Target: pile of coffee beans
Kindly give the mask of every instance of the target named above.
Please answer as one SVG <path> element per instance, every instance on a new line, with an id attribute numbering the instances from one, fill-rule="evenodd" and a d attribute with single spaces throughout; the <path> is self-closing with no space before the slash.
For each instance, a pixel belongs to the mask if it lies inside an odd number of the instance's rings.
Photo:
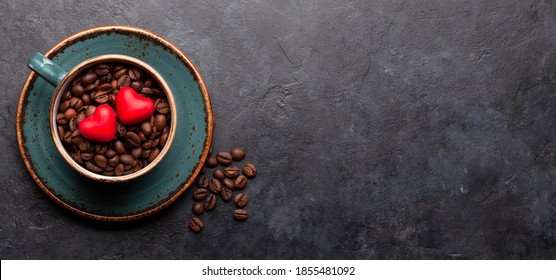
<path id="1" fill-rule="evenodd" d="M 193 213 L 198 216 L 204 212 L 213 210 L 217 204 L 217 196 L 220 196 L 224 202 L 233 201 L 237 209 L 234 211 L 233 216 L 237 221 L 243 221 L 248 219 L 248 212 L 244 209 L 249 201 L 249 197 L 243 191 L 247 185 L 249 178 L 256 177 L 257 169 L 252 163 L 247 163 L 241 166 L 230 165 L 234 162 L 242 161 L 246 155 L 245 151 L 241 148 L 233 148 L 231 152 L 220 152 L 215 155 L 209 155 L 205 162 L 205 167 L 212 170 L 212 178 L 204 171 L 205 174 L 201 174 L 198 180 L 198 187 L 193 193 L 193 198 L 195 201 L 192 207 Z M 193 217 L 189 222 L 189 228 L 195 232 L 200 232 L 204 226 L 204 222 L 198 217 Z M 234 197 L 234 191 L 239 192 Z"/>
<path id="2" fill-rule="evenodd" d="M 119 63 L 100 63 L 84 71 L 71 82 L 71 88 L 63 94 L 56 119 L 58 134 L 66 150 L 78 164 L 95 173 L 107 176 L 119 176 L 134 173 L 145 167 L 157 157 L 165 145 L 170 133 L 170 106 L 166 95 L 154 78 L 148 75 L 143 71 L 131 65 Z M 155 104 L 155 112 L 149 119 L 141 123 L 129 126 L 117 121 L 117 130 L 115 138 L 110 143 L 99 143 L 85 139 L 80 134 L 78 126 L 81 121 L 95 112 L 96 107 L 102 104 L 109 104 L 116 112 L 115 103 L 115 97 L 121 87 L 130 86 L 140 95 L 150 98 Z"/>

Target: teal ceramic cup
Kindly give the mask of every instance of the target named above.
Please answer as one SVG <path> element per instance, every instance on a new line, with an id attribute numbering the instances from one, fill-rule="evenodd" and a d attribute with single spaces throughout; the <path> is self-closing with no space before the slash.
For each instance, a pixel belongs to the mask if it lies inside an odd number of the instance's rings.
<path id="1" fill-rule="evenodd" d="M 40 53 L 35 53 L 28 62 L 28 66 L 35 72 L 49 83 L 55 88 L 50 107 L 49 114 L 50 130 L 52 138 L 57 149 L 68 165 L 79 173 L 91 179 L 103 182 L 112 183 L 119 183 L 135 179 L 145 174 L 154 168 L 163 158 L 167 153 L 170 148 L 173 141 L 177 126 L 176 106 L 172 92 L 166 82 L 156 70 L 141 60 L 129 56 L 114 54 L 102 55 L 85 60 L 67 72 L 52 61 Z M 123 63 L 137 67 L 146 73 L 156 81 L 165 93 L 169 103 L 171 111 L 170 130 L 166 144 L 155 159 L 146 166 L 136 172 L 127 175 L 119 176 L 107 176 L 95 173 L 78 164 L 66 150 L 63 145 L 58 131 L 56 122 L 56 118 L 63 94 L 68 91 L 74 78 L 94 65 L 100 63 Z"/>

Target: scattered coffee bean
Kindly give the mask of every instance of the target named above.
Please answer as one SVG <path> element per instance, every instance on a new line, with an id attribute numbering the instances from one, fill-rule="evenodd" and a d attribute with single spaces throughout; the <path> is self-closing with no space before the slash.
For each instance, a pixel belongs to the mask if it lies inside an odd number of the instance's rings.
<path id="1" fill-rule="evenodd" d="M 193 205 L 192 209 L 195 214 L 198 215 L 202 214 L 204 211 L 204 206 L 202 202 L 195 202 Z"/>
<path id="2" fill-rule="evenodd" d="M 210 211 L 213 210 L 216 204 L 216 196 L 212 193 L 208 195 L 204 201 L 203 204 L 206 211 Z"/>
<path id="3" fill-rule="evenodd" d="M 256 172 L 257 172 L 255 165 L 251 164 L 253 163 L 248 163 L 243 166 L 243 171 L 244 175 L 248 177 L 252 177 L 256 176 Z"/>
<path id="4" fill-rule="evenodd" d="M 225 168 L 224 171 L 225 176 L 229 178 L 237 178 L 239 176 L 240 172 L 239 173 L 239 168 L 235 166 L 229 166 Z"/>
<path id="5" fill-rule="evenodd" d="M 216 157 L 211 155 L 212 156 L 208 156 L 205 163 L 205 166 L 209 168 L 213 168 L 217 166 L 218 164 L 217 158 Z M 62 117 L 63 119 L 63 114 Z M 65 119 L 64 120 L 65 122 Z"/>
<path id="6" fill-rule="evenodd" d="M 242 208 L 246 206 L 249 200 L 247 195 L 243 193 L 242 193 L 235 195 L 234 201 L 237 207 Z"/>
<path id="7" fill-rule="evenodd" d="M 133 80 L 137 80 L 141 77 L 141 73 L 138 69 L 134 68 L 131 68 L 128 72 L 129 77 Z"/>
<path id="8" fill-rule="evenodd" d="M 243 175 L 241 175 L 237 177 L 235 181 L 235 186 L 237 189 L 241 189 L 245 188 L 248 182 L 248 179 Z"/>
<path id="9" fill-rule="evenodd" d="M 190 229 L 195 232 L 199 232 L 204 228 L 204 224 L 199 218 L 195 217 L 193 217 L 189 222 L 188 224 Z"/>
<path id="10" fill-rule="evenodd" d="M 198 184 L 200 188 L 206 188 L 204 189 L 208 188 L 210 179 L 209 179 L 205 176 L 203 176 L 199 179 Z"/>
<path id="11" fill-rule="evenodd" d="M 227 165 L 232 161 L 232 157 L 229 153 L 225 152 L 221 152 L 217 154 L 216 158 L 219 163 L 223 165 Z"/>
<path id="12" fill-rule="evenodd" d="M 223 187 L 220 194 L 222 198 L 225 202 L 227 202 L 231 200 L 233 193 L 232 195 L 232 190 L 230 188 L 225 187 Z"/>
<path id="13" fill-rule="evenodd" d="M 236 186 L 235 187 L 235 183 L 232 179 L 228 178 L 224 178 L 223 180 L 223 184 L 227 187 L 226 188 L 230 189 L 234 189 Z"/>
<path id="14" fill-rule="evenodd" d="M 233 148 L 230 154 L 231 154 L 233 160 L 236 161 L 240 161 L 244 159 L 246 154 L 244 150 L 241 148 L 236 147 L 234 148 Z"/>
<path id="15" fill-rule="evenodd" d="M 203 188 L 199 188 L 194 191 L 193 196 L 195 200 L 202 200 L 206 198 L 208 194 L 208 192 L 207 190 Z"/>
<path id="16" fill-rule="evenodd" d="M 225 177 L 225 175 L 221 168 L 217 168 L 215 169 L 214 169 L 213 173 L 213 177 L 219 180 L 223 180 Z"/>
<path id="17" fill-rule="evenodd" d="M 222 188 L 221 185 L 220 181 L 217 181 L 219 180 L 212 178 L 209 184 L 209 188 L 211 192 L 216 194 L 220 193 Z"/>
<path id="18" fill-rule="evenodd" d="M 248 212 L 244 209 L 236 209 L 234 212 L 234 217 L 236 220 L 243 221 L 248 219 Z"/>

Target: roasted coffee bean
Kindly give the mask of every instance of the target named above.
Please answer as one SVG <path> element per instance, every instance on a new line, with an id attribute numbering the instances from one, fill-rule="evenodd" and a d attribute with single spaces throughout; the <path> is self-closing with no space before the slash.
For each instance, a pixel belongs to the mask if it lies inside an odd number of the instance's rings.
<path id="1" fill-rule="evenodd" d="M 161 114 L 168 114 L 170 111 L 170 106 L 168 102 L 167 102 L 163 99 L 157 99 L 155 103 L 155 107 L 157 112 Z"/>
<path id="2" fill-rule="evenodd" d="M 108 91 L 99 91 L 92 93 L 91 96 L 94 101 L 99 104 L 104 104 L 109 102 L 110 100 L 110 95 Z"/>
<path id="3" fill-rule="evenodd" d="M 241 175 L 237 177 L 235 181 L 235 186 L 237 189 L 241 189 L 245 188 L 248 182 L 248 179 L 243 175 Z"/>
<path id="4" fill-rule="evenodd" d="M 72 97 L 71 90 L 70 92 L 69 90 L 65 92 L 62 96 L 61 100 L 64 101 L 68 100 Z"/>
<path id="5" fill-rule="evenodd" d="M 217 166 L 218 165 L 218 161 L 217 161 L 216 157 L 211 155 L 212 156 L 208 156 L 205 162 L 205 166 L 209 168 L 213 168 Z"/>
<path id="6" fill-rule="evenodd" d="M 104 64 L 100 64 L 95 66 L 94 71 L 97 75 L 103 76 L 108 74 L 110 72 L 109 67 L 108 65 Z"/>
<path id="7" fill-rule="evenodd" d="M 56 123 L 59 125 L 64 125 L 68 123 L 68 122 L 65 117 L 63 113 L 58 113 L 56 117 Z"/>
<path id="8" fill-rule="evenodd" d="M 57 126 L 57 131 L 60 138 L 62 138 L 65 134 L 65 130 L 63 126 Z"/>
<path id="9" fill-rule="evenodd" d="M 200 188 L 204 188 L 206 189 L 208 187 L 210 179 L 209 179 L 205 176 L 201 176 L 198 181 L 198 185 Z"/>
<path id="10" fill-rule="evenodd" d="M 233 214 L 235 219 L 241 221 L 247 220 L 248 218 L 248 212 L 244 209 L 236 209 Z"/>
<path id="11" fill-rule="evenodd" d="M 122 141 L 118 140 L 113 143 L 113 148 L 116 152 L 119 155 L 124 154 L 126 152 L 125 147 Z"/>
<path id="12" fill-rule="evenodd" d="M 84 92 L 88 94 L 92 93 L 92 92 L 97 90 L 98 86 L 95 84 L 91 84 L 87 86 L 86 86 L 84 90 Z"/>
<path id="13" fill-rule="evenodd" d="M 169 135 L 168 133 L 162 133 L 158 139 L 157 137 L 158 141 L 157 145 L 162 148 L 166 143 Z M 154 146 L 154 143 L 153 144 Z"/>
<path id="14" fill-rule="evenodd" d="M 108 165 L 103 169 L 106 171 L 114 171 L 115 168 L 109 165 Z"/>
<path id="15" fill-rule="evenodd" d="M 97 166 L 90 161 L 86 161 L 85 163 L 85 167 L 91 171 L 97 173 L 99 173 L 104 170 L 103 169 Z"/>
<path id="16" fill-rule="evenodd" d="M 122 154 L 124 155 L 120 155 L 120 162 L 127 165 L 132 165 L 135 161 L 135 160 L 132 155 L 126 154 Z"/>
<path id="17" fill-rule="evenodd" d="M 106 167 L 108 163 L 108 162 L 107 158 L 103 155 L 98 154 L 94 156 L 94 163 L 98 166 L 102 168 Z"/>
<path id="18" fill-rule="evenodd" d="M 75 84 L 71 89 L 71 94 L 76 97 L 81 97 L 84 93 L 85 91 L 82 85 L 80 84 Z"/>
<path id="19" fill-rule="evenodd" d="M 213 193 L 210 194 L 209 193 L 203 203 L 206 211 L 210 211 L 215 208 L 216 202 L 216 198 L 215 194 L 211 194 Z"/>
<path id="20" fill-rule="evenodd" d="M 71 108 L 75 108 L 73 109 L 78 110 L 83 106 L 83 102 L 82 99 L 75 97 L 71 97 L 69 101 L 69 107 Z"/>
<path id="21" fill-rule="evenodd" d="M 152 90 L 148 87 L 145 87 L 145 83 L 142 88 L 140 93 L 147 96 L 152 94 Z"/>
<path id="22" fill-rule="evenodd" d="M 71 138 L 72 132 L 68 131 L 66 131 L 63 137 L 64 142 L 67 142 L 65 143 L 71 144 L 72 142 L 71 143 Z"/>
<path id="23" fill-rule="evenodd" d="M 192 210 L 194 214 L 199 215 L 203 213 L 204 211 L 204 206 L 202 202 L 195 202 L 193 205 Z"/>
<path id="24" fill-rule="evenodd" d="M 112 75 L 109 73 L 107 74 L 98 79 L 100 85 L 105 84 L 111 84 L 113 76 L 112 78 Z"/>
<path id="25" fill-rule="evenodd" d="M 225 173 L 226 177 L 231 178 L 233 179 L 238 177 L 240 172 L 239 173 L 239 168 L 235 166 L 229 166 L 224 169 L 224 175 Z"/>
<path id="26" fill-rule="evenodd" d="M 82 138 L 79 131 L 80 130 L 76 130 L 71 133 L 71 142 L 74 144 L 78 144 L 79 142 Z"/>
<path id="27" fill-rule="evenodd" d="M 141 144 L 141 148 L 146 149 L 150 149 L 152 146 L 152 140 L 147 140 Z"/>
<path id="28" fill-rule="evenodd" d="M 116 133 L 117 137 L 124 137 L 127 131 L 125 125 L 123 123 L 119 122 L 117 122 L 117 124 Z"/>
<path id="29" fill-rule="evenodd" d="M 127 68 L 121 68 L 121 69 L 116 71 L 113 76 L 116 79 L 118 79 L 127 74 L 128 70 Z"/>
<path id="30" fill-rule="evenodd" d="M 111 171 L 104 171 L 100 174 L 107 176 L 114 176 L 115 174 L 115 172 Z"/>
<path id="31" fill-rule="evenodd" d="M 163 94 L 163 93 L 160 89 L 156 88 L 151 88 L 152 92 L 152 94 L 158 96 L 162 96 Z"/>
<path id="32" fill-rule="evenodd" d="M 148 87 L 152 87 L 154 85 L 153 81 L 149 78 L 147 78 L 144 83 L 144 86 Z"/>
<path id="33" fill-rule="evenodd" d="M 152 152 L 150 149 L 145 149 L 147 150 L 143 150 L 140 156 L 145 159 L 148 159 L 150 156 Z"/>
<path id="34" fill-rule="evenodd" d="M 136 159 L 140 158 L 143 151 L 144 150 L 140 147 L 139 147 L 132 149 L 131 154 L 135 159 Z"/>
<path id="35" fill-rule="evenodd" d="M 75 122 L 75 118 L 71 118 L 73 119 L 70 119 L 68 123 L 69 129 L 69 130 L 73 132 L 74 131 L 77 129 L 78 129 L 78 128 Z"/>
<path id="36" fill-rule="evenodd" d="M 103 154 L 107 151 L 108 147 L 106 144 L 100 144 L 96 143 L 94 149 L 95 147 L 95 152 L 98 154 Z"/>
<path id="37" fill-rule="evenodd" d="M 238 208 L 242 208 L 246 206 L 249 200 L 247 195 L 243 193 L 240 193 L 235 196 L 234 201 L 236 205 Z"/>
<path id="38" fill-rule="evenodd" d="M 133 80 L 137 80 L 141 77 L 141 73 L 138 69 L 134 68 L 131 68 L 128 72 L 129 77 Z"/>
<path id="39" fill-rule="evenodd" d="M 81 139 L 78 144 L 80 152 L 90 152 L 92 150 L 92 146 L 90 142 L 89 141 L 85 139 Z"/>
<path id="40" fill-rule="evenodd" d="M 65 119 L 69 121 L 71 119 L 75 117 L 77 113 L 76 112 L 73 108 L 70 108 L 66 110 L 64 114 Z"/>
<path id="41" fill-rule="evenodd" d="M 82 165 L 84 163 L 81 157 L 81 153 L 78 149 L 78 151 L 74 153 L 72 157 L 77 163 Z"/>
<path id="42" fill-rule="evenodd" d="M 124 173 L 125 169 L 124 171 L 124 165 L 122 164 L 117 164 L 115 168 L 115 175 L 120 176 Z"/>
<path id="43" fill-rule="evenodd" d="M 194 199 L 199 201 L 205 199 L 209 193 L 206 189 L 202 188 L 199 188 L 195 190 L 193 194 Z"/>
<path id="44" fill-rule="evenodd" d="M 219 180 L 223 180 L 225 177 L 225 175 L 222 169 L 218 168 L 214 169 L 213 173 L 213 177 Z"/>
<path id="45" fill-rule="evenodd" d="M 219 180 L 212 178 L 209 184 L 209 188 L 211 192 L 217 194 L 221 192 L 222 187 L 220 181 L 217 181 Z"/>
<path id="46" fill-rule="evenodd" d="M 136 80 L 138 81 L 133 81 L 130 83 L 130 87 L 134 89 L 137 92 L 141 92 L 142 86 L 142 84 L 140 80 Z"/>
<path id="47" fill-rule="evenodd" d="M 230 189 L 234 189 L 236 187 L 235 183 L 232 179 L 226 178 L 223 179 L 223 183 L 226 187 L 226 188 Z"/>
<path id="48" fill-rule="evenodd" d="M 157 114 L 154 120 L 154 125 L 159 131 L 163 130 L 166 125 L 166 116 L 162 114 Z"/>
<path id="49" fill-rule="evenodd" d="M 252 177 L 256 176 L 257 171 L 255 165 L 252 164 L 252 163 L 248 163 L 243 166 L 243 171 L 244 175 L 248 177 Z"/>
<path id="50" fill-rule="evenodd" d="M 97 80 L 97 74 L 93 72 L 90 72 L 82 76 L 81 80 L 81 84 L 84 86 L 86 86 L 93 83 Z"/>
<path id="51" fill-rule="evenodd" d="M 158 148 L 154 148 L 152 149 L 151 150 L 151 154 L 147 160 L 150 161 L 151 161 L 155 160 L 158 155 L 159 155 L 160 151 Z"/>
<path id="52" fill-rule="evenodd" d="M 140 128 L 144 135 L 150 135 L 152 132 L 152 127 L 148 121 L 143 121 L 145 122 L 141 123 Z"/>
<path id="53" fill-rule="evenodd" d="M 123 163 L 124 169 L 125 171 L 129 171 L 132 167 L 132 165 L 124 164 Z"/>
<path id="54" fill-rule="evenodd" d="M 117 153 L 112 149 L 107 149 L 105 153 L 105 155 L 107 158 L 111 158 L 117 155 Z"/>
<path id="55" fill-rule="evenodd" d="M 130 85 L 131 81 L 130 77 L 127 75 L 122 75 L 118 80 L 117 87 L 119 88 L 126 87 Z"/>
<path id="56" fill-rule="evenodd" d="M 230 154 L 226 152 L 219 152 L 216 157 L 219 163 L 223 165 L 228 165 L 232 160 L 232 158 Z"/>
<path id="57" fill-rule="evenodd" d="M 63 102 L 62 102 L 59 107 L 59 111 L 60 113 L 64 113 L 69 107 L 70 109 L 70 102 L 71 101 L 67 100 Z"/>
<path id="58" fill-rule="evenodd" d="M 228 188 L 222 188 L 220 195 L 221 195 L 222 199 L 226 202 L 230 201 L 232 197 L 232 190 Z"/>
<path id="59" fill-rule="evenodd" d="M 117 155 L 114 156 L 109 158 L 108 163 L 109 166 L 113 166 L 113 167 L 118 165 L 120 163 L 119 156 Z"/>
<path id="60" fill-rule="evenodd" d="M 139 132 L 136 134 L 138 135 L 141 142 L 143 142 L 147 140 L 148 139 L 140 129 L 139 128 Z M 137 129 L 134 129 L 134 131 L 137 131 Z"/>
<path id="61" fill-rule="evenodd" d="M 82 154 L 81 152 L 81 157 L 84 161 L 88 161 L 92 159 L 94 155 L 93 153 L 87 152 L 83 152 Z"/>
<path id="62" fill-rule="evenodd" d="M 112 85 L 109 83 L 104 83 L 106 84 L 101 84 L 98 88 L 99 91 L 108 91 L 112 90 Z"/>
<path id="63" fill-rule="evenodd" d="M 141 139 L 136 133 L 132 132 L 128 132 L 125 134 L 125 138 L 126 144 L 127 144 L 132 147 L 138 147 L 141 143 Z"/>
<path id="64" fill-rule="evenodd" d="M 188 224 L 190 229 L 195 232 L 199 232 L 204 228 L 204 224 L 199 218 L 195 217 L 193 217 L 189 222 Z"/>
<path id="65" fill-rule="evenodd" d="M 246 154 L 244 150 L 241 148 L 236 147 L 232 149 L 230 154 L 231 154 L 233 160 L 236 161 L 240 161 L 244 159 Z"/>
<path id="66" fill-rule="evenodd" d="M 79 112 L 75 119 L 75 124 L 78 125 L 79 125 L 79 124 L 82 120 L 86 118 L 86 114 L 85 112 L 81 112 L 80 114 Z"/>
<path id="67" fill-rule="evenodd" d="M 83 96 L 81 98 L 84 105 L 90 105 L 92 102 L 91 98 L 89 94 L 83 94 Z"/>

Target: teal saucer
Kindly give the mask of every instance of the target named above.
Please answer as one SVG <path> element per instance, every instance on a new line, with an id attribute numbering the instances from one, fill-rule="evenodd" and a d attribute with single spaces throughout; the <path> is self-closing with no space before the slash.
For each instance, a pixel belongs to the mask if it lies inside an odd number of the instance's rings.
<path id="1" fill-rule="evenodd" d="M 54 88 L 32 71 L 28 77 L 21 93 L 17 110 L 17 136 L 19 148 L 27 169 L 42 191 L 63 207 L 75 213 L 89 218 L 106 221 L 125 221 L 139 219 L 156 213 L 175 201 L 191 184 L 202 168 L 210 148 L 214 123 L 209 96 L 201 76 L 189 59 L 176 47 L 161 37 L 149 31 L 133 27 L 121 26 L 105 26 L 82 31 L 63 40 L 44 54 L 67 71 L 82 61 L 96 56 L 108 54 L 121 54 L 134 57 L 147 63 L 161 74 L 174 94 L 178 115 L 177 130 L 171 148 L 162 161 L 148 173 L 136 180 L 124 183 L 103 183 L 86 178 L 75 171 L 66 163 L 55 147 L 49 128 L 49 108 Z"/>

